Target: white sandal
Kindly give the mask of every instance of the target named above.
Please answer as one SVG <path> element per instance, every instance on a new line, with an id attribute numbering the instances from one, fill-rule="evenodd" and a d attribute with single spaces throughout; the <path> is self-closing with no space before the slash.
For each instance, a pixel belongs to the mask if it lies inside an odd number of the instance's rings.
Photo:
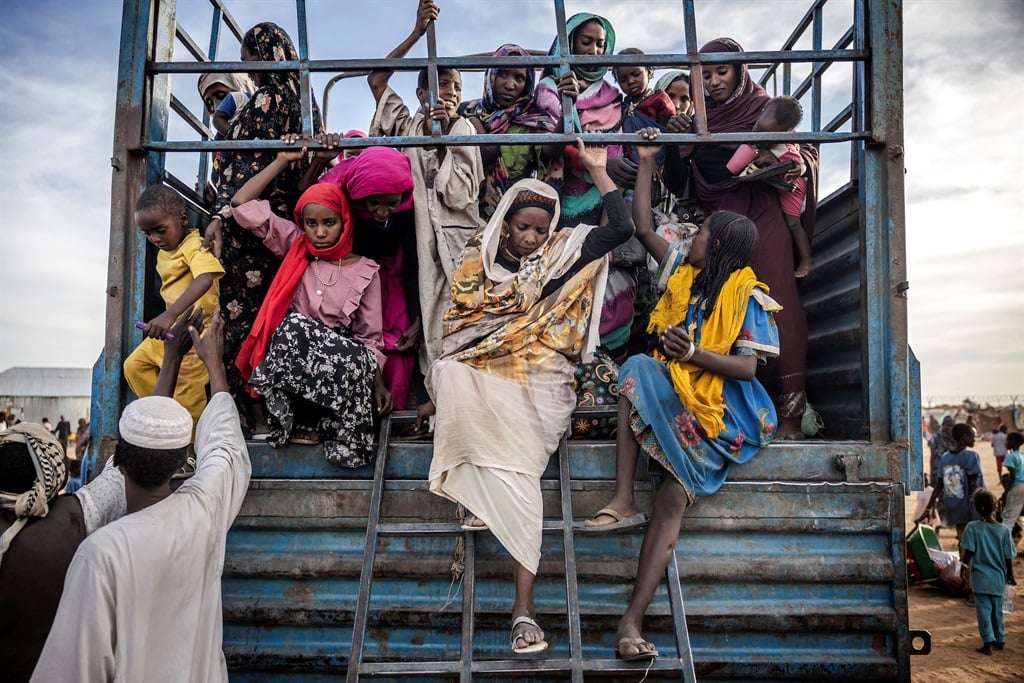
<path id="1" fill-rule="evenodd" d="M 517 637 L 515 633 L 517 626 L 525 623 L 540 628 L 535 620 L 525 615 L 522 615 L 514 618 L 510 634 L 510 644 L 514 654 L 526 654 L 540 652 L 546 650 L 549 645 L 546 640 L 543 640 L 517 648 L 516 645 L 517 640 L 523 640 L 525 643 L 525 638 L 521 635 Z"/>

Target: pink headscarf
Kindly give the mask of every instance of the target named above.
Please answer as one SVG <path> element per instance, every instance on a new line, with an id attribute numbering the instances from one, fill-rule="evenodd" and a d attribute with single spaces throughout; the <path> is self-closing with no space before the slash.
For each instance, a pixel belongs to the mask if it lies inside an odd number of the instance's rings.
<path id="1" fill-rule="evenodd" d="M 409 158 L 396 150 L 384 147 L 368 147 L 360 154 L 341 161 L 333 168 L 320 177 L 320 182 L 329 182 L 339 186 L 346 195 L 352 201 L 354 214 L 362 218 L 368 217 L 369 213 L 359 200 L 375 195 L 401 194 L 400 205 L 394 209 L 396 213 L 412 208 L 413 180 Z"/>

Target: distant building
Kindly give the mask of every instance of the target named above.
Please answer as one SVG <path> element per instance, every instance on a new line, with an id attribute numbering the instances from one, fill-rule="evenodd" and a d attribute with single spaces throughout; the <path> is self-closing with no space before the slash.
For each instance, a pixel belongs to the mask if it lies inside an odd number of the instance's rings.
<path id="1" fill-rule="evenodd" d="M 29 422 L 41 422 L 45 416 L 55 425 L 62 414 L 72 425 L 72 432 L 77 426 L 77 420 L 84 417 L 89 420 L 92 369 L 87 368 L 12 367 L 0 373 L 0 409 L 11 412 Z"/>

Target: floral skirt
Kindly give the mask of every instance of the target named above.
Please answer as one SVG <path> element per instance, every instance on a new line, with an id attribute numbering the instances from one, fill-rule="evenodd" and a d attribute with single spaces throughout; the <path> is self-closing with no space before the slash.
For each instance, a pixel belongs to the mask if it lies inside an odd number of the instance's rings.
<path id="1" fill-rule="evenodd" d="M 643 453 L 665 468 L 684 488 L 691 502 L 716 492 L 725 481 L 730 463 L 745 463 L 771 441 L 774 435 L 777 419 L 775 410 L 767 394 L 757 381 L 726 380 L 723 387 L 725 405 L 724 430 L 715 438 L 708 437 L 698 420 L 682 404 L 674 389 L 668 368 L 664 363 L 649 356 L 638 355 L 630 358 L 622 366 L 619 377 L 620 396 L 628 399 L 632 406 L 629 425 Z"/>
<path id="2" fill-rule="evenodd" d="M 327 461 L 345 467 L 361 467 L 373 459 L 373 391 L 376 362 L 375 356 L 365 345 L 348 337 L 346 329 L 339 331 L 306 316 L 290 312 L 278 327 L 268 346 L 266 356 L 250 377 L 250 386 L 265 398 L 271 431 L 269 442 L 276 447 L 284 446 L 294 427 L 296 404 L 300 399 L 313 407 L 315 428 L 322 440 Z"/>

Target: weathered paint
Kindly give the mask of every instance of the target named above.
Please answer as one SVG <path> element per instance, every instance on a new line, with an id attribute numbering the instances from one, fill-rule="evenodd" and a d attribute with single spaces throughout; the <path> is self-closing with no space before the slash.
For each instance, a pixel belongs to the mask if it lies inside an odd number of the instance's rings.
<path id="1" fill-rule="evenodd" d="M 170 74 L 295 69 L 303 80 L 303 127 L 309 126 L 309 73 L 350 69 L 595 64 L 691 65 L 744 61 L 782 64 L 785 92 L 812 92 L 812 133 L 708 135 L 699 115 L 696 135 L 665 135 L 664 142 L 699 144 L 765 140 L 850 142 L 851 183 L 821 203 L 814 249 L 819 268 L 802 285 L 811 333 L 807 388 L 825 420 L 827 441 L 775 444 L 748 464 L 734 468 L 721 492 L 688 512 L 667 583 L 658 588 L 647 629 L 662 654 L 647 680 L 724 680 L 751 679 L 909 680 L 909 641 L 902 533 L 903 485 L 919 485 L 921 460 L 917 429 L 918 369 L 906 350 L 899 1 L 854 0 L 852 26 L 831 49 L 821 49 L 822 0 L 814 2 L 783 53 L 697 54 L 694 0 L 682 1 L 687 54 L 630 56 L 440 57 L 434 44 L 425 60 L 308 60 L 304 1 L 297 2 L 299 61 L 265 64 L 201 60 L 194 40 L 182 40 L 197 62 L 171 62 L 174 1 L 126 0 L 115 137 L 107 346 L 95 372 L 94 422 L 101 444 L 108 444 L 126 392 L 119 382 L 121 361 L 134 340 L 131 321 L 145 309 L 145 245 L 131 225 L 130 206 L 149 178 L 187 189 L 188 183 L 163 175 L 165 153 L 279 147 L 280 142 L 167 141 L 169 110 L 199 128 L 166 86 Z M 607 502 L 614 474 L 613 445 L 569 441 L 552 461 L 542 483 L 546 520 L 537 596 L 538 614 L 553 646 L 541 657 L 511 659 L 508 650 L 509 558 L 488 533 L 466 538 L 454 522 L 454 505 L 426 492 L 430 443 L 390 442 L 381 469 L 341 470 L 324 463 L 319 449 L 252 446 L 254 480 L 241 514 L 229 535 L 224 584 L 225 648 L 234 681 L 373 679 L 528 680 L 640 679 L 644 668 L 611 659 L 615 622 L 627 602 L 641 536 L 589 537 L 575 534 L 571 524 Z M 820 74 L 835 62 L 853 62 L 852 102 L 823 127 L 818 99 Z M 482 144 L 481 138 L 414 136 L 386 140 L 395 145 Z M 467 580 L 453 583 L 450 567 L 462 539 Z M 212 0 L 214 23 L 225 21 L 238 39 L 241 33 L 219 0 Z M 790 63 L 811 62 L 811 74 L 792 90 Z M 534 136 L 487 136 L 488 144 L 538 142 Z M 623 134 L 587 134 L 594 143 L 632 140 Z M 814 50 L 788 50 L 809 29 Z M 349 655 L 362 651 L 362 674 L 349 672 Z M 640 505 L 648 506 L 651 486 L 638 483 Z M 381 139 L 345 140 L 340 146 L 364 147 Z M 557 16 L 565 15 L 563 0 L 553 0 Z"/>

